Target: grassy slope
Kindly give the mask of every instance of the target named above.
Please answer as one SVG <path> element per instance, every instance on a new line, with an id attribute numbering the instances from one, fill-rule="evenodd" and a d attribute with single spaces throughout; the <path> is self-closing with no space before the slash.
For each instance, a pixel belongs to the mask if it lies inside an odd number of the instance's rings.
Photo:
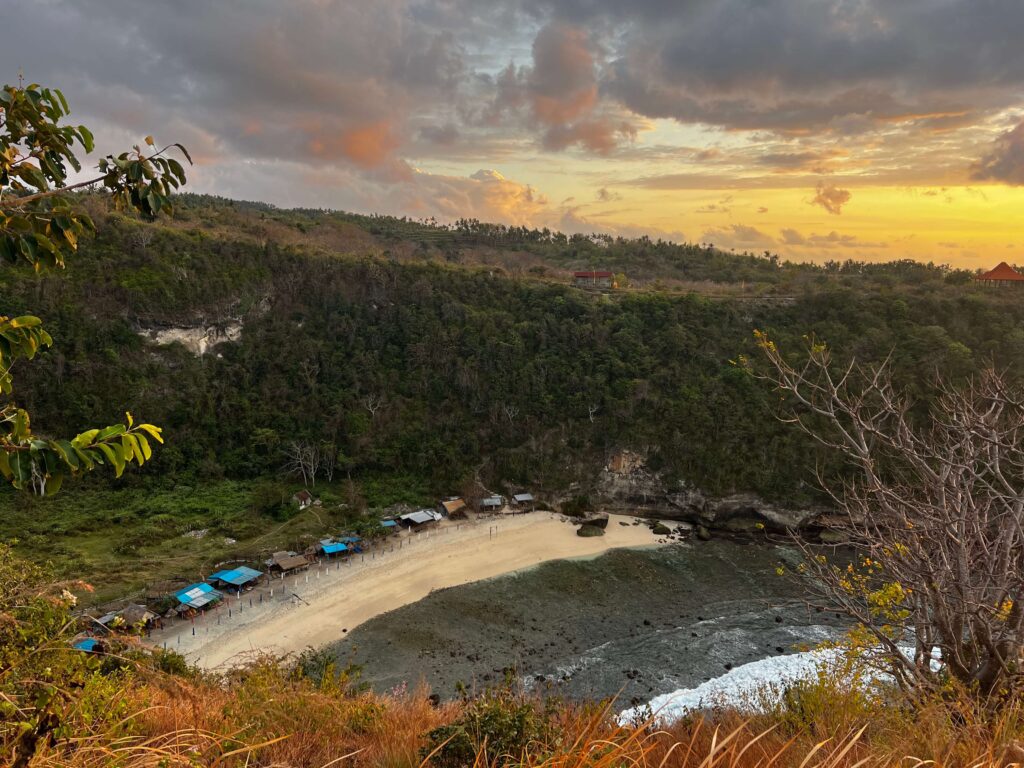
<path id="1" fill-rule="evenodd" d="M 345 501 L 347 490 L 343 483 L 315 485 L 314 492 L 323 504 L 300 512 L 289 504 L 272 515 L 253 508 L 253 499 L 260 485 L 255 481 L 221 480 L 195 486 L 146 484 L 113 489 L 96 482 L 68 489 L 72 492 L 44 499 L 4 493 L 4 512 L 0 518 L 0 539 L 17 540 L 15 550 L 40 562 L 48 562 L 59 578 L 85 580 L 96 592 L 79 592 L 85 605 L 97 604 L 128 595 L 139 595 L 166 582 L 197 581 L 217 569 L 213 566 L 223 562 L 246 562 L 257 567 L 268 554 L 281 549 L 302 550 L 323 536 L 349 530 L 354 523 L 376 519 L 353 511 Z M 377 507 L 400 501 L 412 504 L 431 504 L 431 499 L 408 485 L 385 481 L 365 484 L 370 499 Z M 198 530 L 208 531 L 199 539 L 187 534 Z M 302 486 L 287 485 L 286 494 Z"/>

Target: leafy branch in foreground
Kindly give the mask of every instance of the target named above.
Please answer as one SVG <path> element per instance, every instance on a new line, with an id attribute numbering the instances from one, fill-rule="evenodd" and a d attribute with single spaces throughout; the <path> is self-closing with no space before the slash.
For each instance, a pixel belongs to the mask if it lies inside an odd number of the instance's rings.
<path id="1" fill-rule="evenodd" d="M 19 87 L 7 86 L 0 89 L 0 258 L 14 264 L 30 264 L 34 270 L 64 267 L 66 254 L 76 252 L 80 237 L 95 230 L 90 217 L 76 210 L 66 193 L 79 188 L 101 185 L 113 198 L 118 209 L 130 209 L 148 217 L 171 211 L 170 194 L 187 180 L 180 162 L 164 155 L 174 146 L 191 162 L 186 150 L 178 143 L 146 155 L 137 145 L 132 152 L 106 156 L 98 162 L 99 177 L 68 185 L 68 170 L 81 171 L 75 144 L 88 153 L 93 150 L 93 134 L 84 126 L 58 125 L 70 111 L 61 91 L 33 85 Z M 150 424 L 135 425 L 129 413 L 126 423 L 86 431 L 70 439 L 42 439 L 32 434 L 29 414 L 12 402 L 13 386 L 12 368 L 17 359 L 31 360 L 40 350 L 53 344 L 40 319 L 34 316 L 0 317 L 0 472 L 14 487 L 48 495 L 60 489 L 64 477 L 109 464 L 119 477 L 128 463 L 142 464 L 152 456 L 150 438 L 162 442 L 160 429 Z M 146 137 L 146 145 L 154 148 L 153 137 Z"/>
<path id="2" fill-rule="evenodd" d="M 804 571 L 818 593 L 857 622 L 865 653 L 886 668 L 903 688 L 923 692 L 957 684 L 988 701 L 999 702 L 1020 678 L 1020 658 L 1024 645 L 1024 420 L 1024 394 L 993 369 L 984 370 L 962 387 L 939 383 L 939 395 L 924 419 L 914 412 L 917 404 L 894 386 L 888 360 L 877 366 L 835 365 L 827 347 L 810 338 L 806 357 L 794 363 L 763 333 L 756 338 L 769 364 L 767 372 L 758 375 L 787 395 L 792 406 L 786 418 L 823 444 L 840 452 L 855 469 L 854 479 L 838 486 L 819 478 L 839 509 L 838 524 L 857 553 L 857 562 L 840 566 L 804 545 Z"/>

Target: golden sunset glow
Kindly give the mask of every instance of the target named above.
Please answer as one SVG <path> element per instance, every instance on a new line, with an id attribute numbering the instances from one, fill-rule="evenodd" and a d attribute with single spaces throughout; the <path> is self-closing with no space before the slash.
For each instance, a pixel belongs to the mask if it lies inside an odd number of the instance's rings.
<path id="1" fill-rule="evenodd" d="M 152 23 L 139 26 L 135 50 L 114 40 L 117 20 L 139 12 L 139 4 L 117 0 L 80 19 L 70 0 L 42 3 L 14 0 L 36 22 L 4 47 L 7 75 L 52 83 L 80 96 L 75 117 L 98 124 L 100 147 L 119 145 L 150 125 L 187 143 L 199 161 L 192 184 L 197 190 L 290 206 L 309 206 L 452 220 L 463 217 L 557 229 L 713 243 L 727 249 L 774 252 L 798 260 L 913 258 L 970 267 L 1020 259 L 1024 168 L 1024 70 L 1019 53 L 1024 7 L 1012 2 L 974 3 L 964 0 L 863 0 L 723 0 L 715 3 L 615 2 L 608 0 L 385 0 L 371 4 L 306 0 L 285 6 L 268 2 L 197 4 L 182 12 L 144 2 Z M 52 52 L 42 43 L 72 19 L 78 26 L 67 48 Z"/>

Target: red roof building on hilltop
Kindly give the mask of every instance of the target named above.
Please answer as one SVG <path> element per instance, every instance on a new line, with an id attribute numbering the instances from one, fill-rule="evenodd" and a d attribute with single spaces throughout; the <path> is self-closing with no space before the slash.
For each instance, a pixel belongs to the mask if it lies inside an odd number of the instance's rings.
<path id="1" fill-rule="evenodd" d="M 1008 284 L 1020 285 L 1024 284 L 1024 275 L 1012 268 L 1006 262 L 1002 262 L 993 269 L 974 278 L 977 281 L 987 283 L 991 285 L 1010 285 Z"/>

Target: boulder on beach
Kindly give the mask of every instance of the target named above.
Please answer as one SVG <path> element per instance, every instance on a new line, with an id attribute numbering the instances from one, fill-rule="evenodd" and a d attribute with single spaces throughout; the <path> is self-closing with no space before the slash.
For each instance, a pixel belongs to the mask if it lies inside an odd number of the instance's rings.
<path id="1" fill-rule="evenodd" d="M 667 526 L 660 522 L 656 523 L 652 526 L 652 530 L 655 535 L 663 536 L 672 534 L 672 530 Z"/>
<path id="2" fill-rule="evenodd" d="M 699 540 L 703 541 L 709 541 L 712 537 L 710 531 L 704 526 L 702 525 L 697 527 L 696 535 Z"/>
<path id="3" fill-rule="evenodd" d="M 584 524 L 579 527 L 577 531 L 577 535 L 583 537 L 588 537 L 603 536 L 605 532 L 604 528 L 596 525 Z"/>
<path id="4" fill-rule="evenodd" d="M 584 526 L 591 526 L 603 529 L 606 528 L 609 522 L 609 517 L 608 513 L 601 512 L 603 513 L 589 513 L 580 520 L 580 524 Z"/>

